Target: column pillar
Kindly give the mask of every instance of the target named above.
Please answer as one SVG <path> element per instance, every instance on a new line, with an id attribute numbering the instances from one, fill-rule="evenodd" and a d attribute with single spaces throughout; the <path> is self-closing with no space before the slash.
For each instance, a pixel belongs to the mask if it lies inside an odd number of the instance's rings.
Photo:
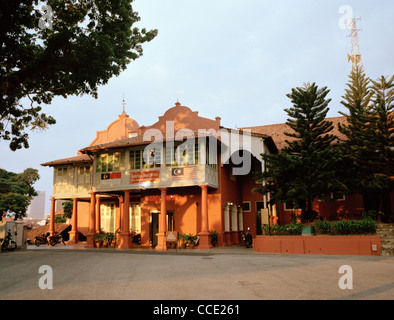
<path id="1" fill-rule="evenodd" d="M 158 251 L 167 251 L 166 238 L 166 233 L 167 227 L 166 223 L 167 213 L 166 204 L 167 188 L 161 188 L 161 206 L 159 218 L 159 233 L 157 234 L 158 242 L 158 243 L 155 249 Z"/>
<path id="2" fill-rule="evenodd" d="M 130 194 L 129 190 L 125 190 L 127 191 L 124 191 L 123 212 L 123 217 L 122 222 L 121 231 L 119 235 L 119 244 L 118 248 L 123 249 L 132 248 L 133 246 L 131 239 L 130 226 L 129 218 L 130 202 Z"/>
<path id="3" fill-rule="evenodd" d="M 122 230 L 123 222 L 123 207 L 124 205 L 123 196 L 119 196 L 118 198 L 119 204 L 119 213 L 118 222 L 119 224 L 117 229 L 120 233 L 123 229 Z"/>
<path id="4" fill-rule="evenodd" d="M 94 246 L 94 240 L 93 238 L 95 234 L 95 221 L 96 201 L 96 195 L 93 191 L 93 193 L 91 193 L 90 207 L 89 210 L 89 231 L 87 237 L 87 247 L 89 248 L 93 248 Z"/>
<path id="5" fill-rule="evenodd" d="M 201 249 L 208 249 L 212 248 L 210 237 L 208 218 L 208 186 L 206 185 L 202 185 L 201 187 L 200 185 L 201 191 L 201 231 L 198 235 L 200 239 L 199 242 L 198 248 Z"/>
<path id="6" fill-rule="evenodd" d="M 78 199 L 74 198 L 73 201 L 72 223 L 72 229 L 69 233 L 69 239 L 68 244 L 73 244 L 78 243 L 78 236 L 79 234 L 77 226 L 77 218 L 78 212 L 77 214 Z"/>
<path id="7" fill-rule="evenodd" d="M 51 206 L 50 217 L 49 232 L 51 236 L 54 234 L 55 230 L 55 204 L 56 200 L 53 198 L 51 198 Z"/>
<path id="8" fill-rule="evenodd" d="M 99 233 L 101 228 L 101 213 L 100 211 L 101 199 L 102 198 L 98 197 L 96 199 L 96 212 L 95 219 L 96 229 L 96 233 Z"/>

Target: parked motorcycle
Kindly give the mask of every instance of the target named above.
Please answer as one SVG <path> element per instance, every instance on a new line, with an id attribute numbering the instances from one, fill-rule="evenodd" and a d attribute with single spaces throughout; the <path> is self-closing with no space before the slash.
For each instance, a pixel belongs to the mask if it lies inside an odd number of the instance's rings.
<path id="1" fill-rule="evenodd" d="M 10 231 L 8 231 L 7 236 L 3 239 L 1 239 L 1 251 L 6 250 L 6 249 L 9 251 L 15 250 L 17 246 L 16 243 L 12 238 Z"/>
<path id="2" fill-rule="evenodd" d="M 54 234 L 54 235 L 49 237 L 49 244 L 52 246 L 54 246 L 59 243 L 64 243 L 62 244 L 66 245 L 61 235 L 59 234 Z"/>
<path id="3" fill-rule="evenodd" d="M 51 234 L 48 232 L 46 233 L 42 233 L 44 234 L 35 237 L 34 243 L 36 246 L 40 246 L 42 244 L 46 244 L 46 245 L 50 244 L 48 242 L 48 236 Z"/>
<path id="4" fill-rule="evenodd" d="M 247 232 L 243 233 L 242 236 L 243 240 L 245 244 L 246 248 L 252 248 L 253 244 L 252 235 L 250 231 L 250 227 L 248 227 Z"/>

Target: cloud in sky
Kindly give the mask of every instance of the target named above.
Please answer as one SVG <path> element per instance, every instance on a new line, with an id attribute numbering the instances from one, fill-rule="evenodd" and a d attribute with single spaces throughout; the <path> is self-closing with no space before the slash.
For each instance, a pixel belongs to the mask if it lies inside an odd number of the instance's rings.
<path id="1" fill-rule="evenodd" d="M 289 99 L 285 97 L 293 87 L 300 86 L 305 82 L 315 82 L 320 86 L 327 86 L 331 91 L 329 97 L 333 99 L 329 116 L 337 116 L 339 110 L 345 111 L 340 103 L 351 67 L 346 61 L 346 55 L 351 49 L 351 41 L 346 36 L 349 32 L 340 28 L 338 22 L 342 15 L 337 11 L 344 5 L 351 6 L 355 17 L 363 17 L 358 25 L 362 30 L 359 35 L 360 46 L 367 75 L 374 79 L 382 75 L 394 75 L 394 25 L 392 18 L 394 11 L 394 2 L 387 0 L 370 1 L 366 0 L 347 1 L 339 0 L 280 0 L 274 1 L 252 0 L 202 0 L 198 1 L 172 0 L 136 0 L 133 6 L 140 15 L 139 27 L 159 29 L 158 37 L 151 42 L 143 45 L 144 55 L 136 61 L 131 63 L 125 72 L 109 81 L 108 85 L 100 88 L 98 100 L 88 96 L 56 99 L 44 109 L 58 121 L 47 131 L 30 134 L 30 149 L 10 152 L 7 142 L 0 141 L 0 168 L 19 173 L 29 166 L 39 169 L 41 178 L 36 184 L 36 190 L 46 190 L 48 199 L 52 193 L 52 169 L 40 167 L 40 163 L 75 155 L 78 150 L 89 145 L 96 135 L 96 131 L 105 129 L 122 112 L 121 97 L 125 96 L 127 113 L 141 125 L 150 125 L 179 99 L 181 103 L 209 118 L 221 117 L 223 126 L 232 127 L 260 125 L 285 122 L 287 117 L 283 109 L 289 107 Z"/>

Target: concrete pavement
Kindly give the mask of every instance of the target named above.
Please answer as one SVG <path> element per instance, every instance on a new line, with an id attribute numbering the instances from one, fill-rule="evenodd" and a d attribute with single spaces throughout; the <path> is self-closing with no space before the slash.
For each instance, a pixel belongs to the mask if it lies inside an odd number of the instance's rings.
<path id="1" fill-rule="evenodd" d="M 28 247 L 28 251 L 0 252 L 0 299 L 103 299 L 186 300 L 208 300 L 217 299 L 221 300 L 322 299 L 375 299 L 394 300 L 394 257 L 333 256 L 315 255 L 287 255 L 261 254 L 241 246 L 214 248 L 210 250 L 186 249 L 159 253 L 153 250 L 137 249 L 120 250 L 108 248 L 96 249 L 84 249 L 83 244 L 74 246 L 38 247 Z M 40 289 L 40 284 L 51 274 L 46 272 L 39 273 L 41 266 L 50 266 L 53 289 Z M 352 289 L 340 289 L 340 285 L 344 275 L 352 284 Z M 340 273 L 340 267 L 345 265 L 351 267 L 351 272 Z"/>

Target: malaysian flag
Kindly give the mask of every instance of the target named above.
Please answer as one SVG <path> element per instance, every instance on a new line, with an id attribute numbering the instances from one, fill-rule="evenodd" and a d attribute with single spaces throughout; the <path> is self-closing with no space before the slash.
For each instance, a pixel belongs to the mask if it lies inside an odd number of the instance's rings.
<path id="1" fill-rule="evenodd" d="M 183 180 L 196 179 L 197 175 L 197 168 L 195 167 L 183 167 L 181 168 L 173 168 L 172 171 L 172 180 L 174 181 L 179 180 Z"/>
<path id="2" fill-rule="evenodd" d="M 113 173 L 107 173 L 101 174 L 101 180 L 116 179 L 120 179 L 121 177 L 121 172 L 117 172 Z"/>

